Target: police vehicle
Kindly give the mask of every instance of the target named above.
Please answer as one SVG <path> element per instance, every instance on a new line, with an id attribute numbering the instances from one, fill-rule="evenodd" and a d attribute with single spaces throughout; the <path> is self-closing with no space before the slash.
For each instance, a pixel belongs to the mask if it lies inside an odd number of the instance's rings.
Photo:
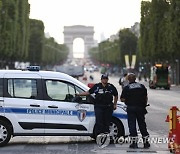
<path id="1" fill-rule="evenodd" d="M 17 136 L 89 136 L 94 137 L 95 121 L 94 107 L 93 104 L 94 98 L 91 96 L 87 96 L 79 97 L 79 100 L 75 95 L 76 93 L 80 93 L 89 89 L 88 87 L 76 79 L 66 74 L 58 72 L 44 71 L 39 71 L 39 67 L 30 67 L 26 70 L 0 70 L 0 146 L 6 145 L 12 137 Z M 114 113 L 110 128 L 111 131 L 110 136 L 116 137 L 128 135 L 127 115 L 124 104 L 118 103 L 118 106 Z"/>

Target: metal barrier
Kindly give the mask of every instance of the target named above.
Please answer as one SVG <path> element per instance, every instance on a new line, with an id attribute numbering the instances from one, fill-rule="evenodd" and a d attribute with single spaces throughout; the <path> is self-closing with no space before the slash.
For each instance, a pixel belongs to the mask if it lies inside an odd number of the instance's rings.
<path id="1" fill-rule="evenodd" d="M 178 115 L 178 113 L 180 110 L 180 108 L 179 110 L 176 106 L 172 106 L 169 112 L 169 116 L 168 114 L 167 117 L 166 122 L 169 122 L 169 137 L 168 135 L 169 140 L 168 147 L 170 151 L 171 152 L 176 154 L 180 154 L 180 115 Z"/>

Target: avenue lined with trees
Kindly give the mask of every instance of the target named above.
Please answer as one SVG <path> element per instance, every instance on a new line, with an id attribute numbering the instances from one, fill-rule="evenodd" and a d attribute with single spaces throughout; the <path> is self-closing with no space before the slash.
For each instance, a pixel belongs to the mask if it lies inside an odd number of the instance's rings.
<path id="1" fill-rule="evenodd" d="M 125 60 L 124 56 L 129 54 L 130 58 L 134 53 L 137 57 L 137 63 L 136 67 L 137 69 L 142 65 L 150 70 L 150 66 L 154 65 L 156 63 L 166 63 L 171 66 L 172 70 L 172 75 L 177 76 L 179 71 L 180 51 L 180 0 L 153 0 L 151 1 L 141 1 L 141 14 L 140 31 L 140 35 L 139 39 L 129 28 L 120 29 L 118 33 L 118 37 L 116 40 L 112 41 L 108 39 L 100 43 L 99 44 L 98 48 L 92 48 L 90 52 L 91 57 L 96 61 L 100 61 L 102 63 L 107 64 L 107 63 L 111 65 L 118 64 L 122 67 L 125 67 Z"/>
<path id="2" fill-rule="evenodd" d="M 151 1 L 141 1 L 141 6 L 140 38 L 138 37 L 128 28 L 120 29 L 118 33 L 118 37 L 113 41 L 109 39 L 99 43 L 97 47 L 90 49 L 89 54 L 92 59 L 101 63 L 113 65 L 117 65 L 121 67 L 125 67 L 125 55 L 130 55 L 130 62 L 133 54 L 137 56 L 136 69 L 141 65 L 148 68 L 157 62 L 168 63 L 172 68 L 172 72 L 179 72 L 180 50 L 180 0 L 153 0 Z M 12 69 L 15 61 L 25 62 L 29 62 L 33 65 L 40 65 L 42 66 L 60 64 L 67 59 L 68 49 L 64 44 L 59 44 L 52 38 L 46 38 L 44 32 L 44 24 L 42 21 L 29 18 L 30 10 L 30 5 L 27 0 L 0 0 L 0 68 L 5 68 L 6 64 Z"/>
<path id="3" fill-rule="evenodd" d="M 67 58 L 68 53 L 68 49 L 65 45 L 59 44 L 55 42 L 54 38 L 45 38 L 44 29 L 44 23 L 41 21 L 29 18 L 30 8 L 30 4 L 29 6 L 28 0 L 0 0 L 0 56 L 0 68 L 5 68 L 5 66 L 9 66 L 10 68 L 14 68 L 14 61 L 26 62 L 30 62 L 33 66 L 35 64 L 43 66 L 48 64 L 49 65 L 57 64 Z"/>
<path id="4" fill-rule="evenodd" d="M 90 53 L 92 57 L 99 61 L 106 63 L 111 63 L 111 64 L 119 62 L 119 64 L 123 63 L 125 53 L 126 54 L 135 54 L 138 56 L 138 60 L 141 61 L 154 63 L 155 62 L 167 62 L 165 61 L 173 62 L 176 58 L 180 57 L 180 25 L 180 0 L 152 0 L 152 2 L 146 1 L 142 1 L 141 6 L 141 15 L 140 32 L 140 36 L 138 39 L 128 28 L 122 29 L 118 32 L 120 38 L 113 42 L 106 40 L 100 43 L 99 44 L 99 48 L 93 48 Z M 96 56 L 97 53 L 100 56 Z"/>

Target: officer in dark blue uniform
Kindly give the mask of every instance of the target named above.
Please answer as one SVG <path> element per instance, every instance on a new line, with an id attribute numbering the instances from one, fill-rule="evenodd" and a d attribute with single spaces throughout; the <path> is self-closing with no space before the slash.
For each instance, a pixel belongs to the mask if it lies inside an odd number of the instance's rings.
<path id="1" fill-rule="evenodd" d="M 108 83 L 108 76 L 104 74 L 101 77 L 101 82 L 96 84 L 86 92 L 81 93 L 76 95 L 83 96 L 89 95 L 94 93 L 95 95 L 95 102 L 94 107 L 96 119 L 96 125 L 95 136 L 96 136 L 101 133 L 109 133 L 109 128 L 112 117 L 113 110 L 115 110 L 117 106 L 118 94 L 117 90 L 113 84 Z"/>
<path id="2" fill-rule="evenodd" d="M 129 83 L 123 90 L 120 97 L 121 101 L 125 102 L 126 106 L 127 104 L 128 123 L 131 140 L 130 148 L 138 148 L 137 141 L 138 137 L 137 139 L 136 119 L 137 120 L 140 131 L 141 132 L 144 144 L 144 148 L 149 148 L 150 146 L 149 141 L 148 143 L 149 134 L 146 127 L 145 119 L 145 115 L 147 112 L 146 108 L 147 104 L 147 99 L 148 101 L 147 94 L 147 90 L 144 85 L 136 82 L 135 83 L 136 77 L 134 73 L 130 73 L 128 76 Z"/>

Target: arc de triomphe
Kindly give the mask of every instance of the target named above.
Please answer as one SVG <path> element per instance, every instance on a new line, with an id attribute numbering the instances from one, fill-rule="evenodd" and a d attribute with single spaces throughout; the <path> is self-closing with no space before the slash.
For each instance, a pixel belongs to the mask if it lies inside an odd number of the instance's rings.
<path id="1" fill-rule="evenodd" d="M 94 47 L 95 43 L 94 38 L 94 27 L 92 26 L 88 26 L 77 25 L 73 26 L 64 26 L 64 45 L 65 43 L 68 47 L 70 52 L 69 53 L 69 58 L 73 58 L 73 43 L 74 39 L 78 38 L 82 38 L 84 41 L 84 58 L 88 58 L 88 50 L 93 47 Z"/>

